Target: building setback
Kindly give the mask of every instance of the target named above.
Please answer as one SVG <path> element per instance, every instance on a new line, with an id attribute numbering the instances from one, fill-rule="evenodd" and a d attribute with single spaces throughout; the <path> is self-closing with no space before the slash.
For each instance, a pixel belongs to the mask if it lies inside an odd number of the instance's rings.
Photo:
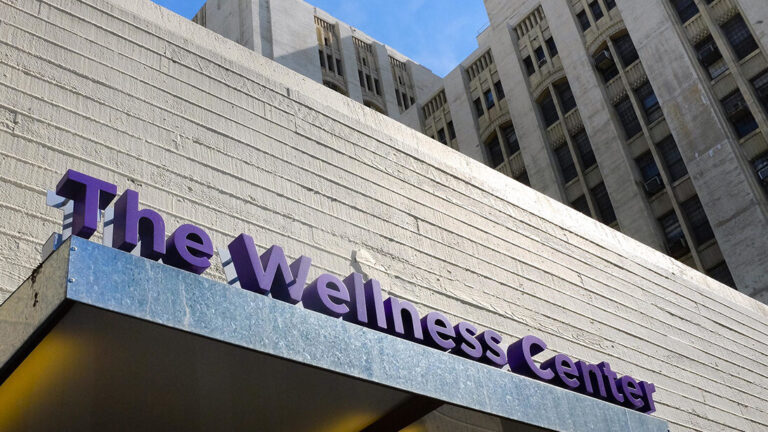
<path id="1" fill-rule="evenodd" d="M 284 65 L 401 122 L 552 197 L 759 300 L 768 301 L 768 202 L 768 140 L 768 65 L 765 48 L 768 40 L 765 5 L 755 0 L 658 0 L 647 2 L 604 0 L 484 1 L 491 24 L 477 37 L 479 48 L 443 79 L 357 30 L 300 0 L 234 2 L 210 0 L 193 20 Z"/>
<path id="2" fill-rule="evenodd" d="M 339 407 L 376 405 L 368 390 L 377 377 L 392 404 L 414 391 L 434 398 L 438 383 L 449 403 L 420 420 L 425 430 L 514 431 L 493 415 L 517 415 L 546 428 L 544 420 L 557 401 L 587 401 L 595 409 L 559 416 L 558 430 L 576 430 L 567 423 L 620 409 L 625 423 L 638 416 L 653 424 L 667 422 L 671 431 L 759 431 L 768 428 L 768 306 L 562 203 L 573 188 L 588 191 L 587 207 L 608 222 L 598 186 L 603 183 L 625 233 L 662 232 L 655 220 L 655 200 L 644 197 L 644 184 L 634 183 L 633 197 L 621 198 L 624 171 L 639 176 L 634 160 L 646 151 L 657 157 L 656 128 L 671 127 L 676 142 L 684 141 L 673 125 L 710 108 L 710 121 L 689 124 L 707 151 L 678 148 L 689 173 L 701 173 L 707 163 L 725 169 L 727 155 L 744 170 L 717 189 L 707 178 L 691 174 L 669 181 L 670 166 L 659 163 L 665 186 L 659 198 L 695 190 L 710 220 L 724 257 L 730 251 L 718 233 L 738 222 L 747 231 L 760 227 L 746 219 L 758 213 L 762 205 L 743 208 L 729 220 L 726 212 L 739 209 L 737 196 L 723 214 L 707 210 L 712 201 L 697 182 L 724 194 L 756 184 L 715 95 L 717 84 L 685 81 L 704 73 L 666 2 L 642 2 L 648 24 L 634 41 L 665 118 L 628 141 L 586 48 L 570 47 L 583 37 L 562 3 L 530 4 L 480 35 L 483 48 L 445 79 L 424 85 L 426 70 L 356 32 L 350 51 L 322 48 L 342 70 L 335 85 L 360 80 L 357 69 L 349 67 L 356 46 L 376 68 L 362 70 L 370 103 L 390 114 L 407 104 L 398 122 L 322 85 L 317 28 L 328 31 L 312 12 L 280 25 L 250 12 L 262 30 L 242 38 L 259 44 L 276 62 L 145 0 L 0 0 L 0 380 L 10 358 L 33 373 L 17 381 L 12 373 L 0 386 L 0 429 L 24 412 L 36 424 L 48 424 L 58 418 L 37 413 L 42 380 L 55 386 L 57 376 L 78 386 L 59 385 L 56 391 L 72 393 L 64 402 L 92 410 L 91 400 L 137 422 L 156 417 L 195 424 L 200 430 L 216 430 L 214 412 L 227 413 L 231 404 L 247 416 L 263 405 L 233 395 L 259 393 L 289 424 L 306 424 L 303 409 L 313 408 L 280 385 L 295 369 L 280 369 L 282 355 L 303 365 L 296 382 L 314 386 L 311 399 L 341 415 Z M 189 223 L 209 234 L 214 245 L 225 247 L 241 234 L 252 236 L 258 251 L 281 245 L 288 262 L 311 256 L 308 282 L 325 273 L 344 278 L 356 271 L 367 281 L 375 278 L 387 298 L 401 298 L 423 315 L 439 311 L 451 324 L 465 323 L 497 333 L 510 344 L 532 335 L 547 342 L 536 363 L 561 354 L 593 365 L 608 362 L 616 377 L 634 377 L 655 386 L 655 412 L 650 416 L 228 285 L 218 251 L 202 277 L 101 245 L 102 225 L 91 240 L 74 239 L 41 264 L 42 244 L 62 227 L 62 210 L 46 206 L 46 191 L 53 190 L 70 169 L 114 185 L 120 197 L 135 189 L 139 207 L 162 214 L 166 237 Z M 548 90 L 557 117 L 550 130 L 539 126 L 544 120 L 530 89 L 534 82 L 524 73 L 526 53 L 509 23 L 539 16 L 523 44 L 535 57 L 537 48 L 527 39 L 544 38 L 546 62 L 540 70 L 562 63 L 577 107 L 570 109 L 561 77 L 534 85 Z M 25 325 L 52 306 L 51 295 L 76 303 L 57 332 L 63 345 L 43 341 L 24 364 L 25 337 L 38 328 Z M 502 146 L 503 174 L 401 123 L 413 118 L 451 137 L 452 147 L 484 159 L 494 135 L 501 146 L 512 141 L 512 123 L 521 151 Z M 670 72 L 677 85 L 656 84 L 651 46 L 678 51 L 695 75 Z M 574 168 L 578 177 L 566 186 L 561 182 L 556 149 L 565 144 L 579 164 L 586 131 L 598 168 Z M 86 349 L 82 366 L 69 364 L 84 379 L 35 373 L 35 365 L 64 366 L 76 349 Z M 176 387 L 165 375 L 152 375 L 153 365 L 176 377 L 180 370 L 186 380 L 175 383 L 193 391 L 217 386 L 204 397 L 164 397 Z M 143 392 L 157 398 L 149 417 L 121 406 L 121 385 L 141 402 Z M 604 14 L 640 26 L 640 2 L 620 1 Z M 526 418 L 509 402 L 521 400 L 516 388 L 545 388 L 532 394 Z M 311 57 L 319 65 L 314 78 L 284 66 Z M 549 58 L 545 24 L 566 33 L 552 35 L 559 55 Z M 119 386 L 86 367 L 108 358 L 101 364 L 119 379 Z M 163 355 L 184 344 L 194 354 L 171 362 Z M 508 175 L 524 168 L 535 189 L 525 187 Z M 290 0 L 273 1 L 271 17 L 284 16 Z M 91 349 L 79 343 L 87 333 L 105 342 Z M 298 38 L 280 47 L 275 36 L 284 31 Z M 127 379 L 139 364 L 147 367 L 145 379 Z M 624 199 L 646 211 L 626 212 L 617 203 Z M 427 101 L 437 96 L 430 119 L 422 118 Z M 111 391 L 80 398 L 77 388 Z M 620 153 L 603 150 L 615 135 Z M 749 231 L 753 245 L 765 240 L 758 231 Z M 688 98 L 712 102 L 688 109 Z M 753 20 L 768 12 L 761 9 L 742 15 Z M 631 82 L 624 96 L 637 105 Z M 615 66 L 622 86 L 628 72 Z M 763 25 L 749 24 L 758 39 Z M 576 115 L 582 126 L 567 128 Z M 613 54 L 619 41 L 605 44 Z"/>

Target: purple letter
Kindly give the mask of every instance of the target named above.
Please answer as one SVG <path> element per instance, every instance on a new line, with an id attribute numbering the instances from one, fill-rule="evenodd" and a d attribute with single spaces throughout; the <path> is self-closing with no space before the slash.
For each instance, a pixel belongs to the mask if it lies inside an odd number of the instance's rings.
<path id="1" fill-rule="evenodd" d="M 654 385 L 645 381 L 641 381 L 640 384 L 643 393 L 644 405 L 642 410 L 639 411 L 650 414 L 656 411 L 655 404 L 653 400 L 652 395 L 656 390 Z"/>
<path id="2" fill-rule="evenodd" d="M 273 246 L 259 257 L 252 238 L 245 234 L 241 234 L 229 244 L 228 248 L 241 286 L 244 289 L 266 295 L 271 292 L 272 297 L 292 304 L 300 302 L 311 263 L 310 258 L 302 256 L 288 266 L 283 250 L 278 246 Z"/>
<path id="3" fill-rule="evenodd" d="M 556 374 L 558 383 L 567 388 L 572 390 L 578 388 L 580 384 L 577 378 L 578 372 L 573 361 L 566 354 L 558 354 L 542 363 L 541 368 L 544 369 L 554 370 Z"/>
<path id="4" fill-rule="evenodd" d="M 211 265 L 209 260 L 213 255 L 214 250 L 211 239 L 201 228 L 188 224 L 183 224 L 167 239 L 166 246 L 167 253 L 163 259 L 163 263 L 197 274 L 201 274 Z"/>
<path id="5" fill-rule="evenodd" d="M 509 364 L 511 371 L 528 377 L 544 381 L 548 381 L 554 378 L 554 372 L 548 369 L 542 369 L 537 366 L 533 360 L 533 356 L 537 355 L 545 350 L 547 346 L 544 341 L 534 336 L 530 335 L 522 338 L 509 346 L 508 349 Z"/>
<path id="6" fill-rule="evenodd" d="M 601 362 L 598 366 L 602 371 L 609 385 L 612 397 L 614 401 L 620 404 L 624 403 L 625 399 L 618 391 L 616 383 L 617 374 L 611 370 L 609 363 L 605 362 Z"/>
<path id="7" fill-rule="evenodd" d="M 387 317 L 388 323 L 392 324 L 390 330 L 394 335 L 416 342 L 422 342 L 423 336 L 418 312 L 412 304 L 406 301 L 402 301 L 394 297 L 390 297 L 384 301 L 385 312 Z M 407 312 L 412 327 L 406 332 L 403 321 L 403 312 Z"/>
<path id="8" fill-rule="evenodd" d="M 120 197 L 115 204 L 115 212 L 113 238 L 113 247 L 130 253 L 137 245 L 138 241 L 141 240 L 141 256 L 153 260 L 159 260 L 165 253 L 165 225 L 161 216 L 156 212 L 150 209 L 138 210 L 138 192 L 128 189 Z"/>
<path id="9" fill-rule="evenodd" d="M 619 380 L 622 392 L 626 396 L 627 406 L 635 410 L 640 409 L 643 405 L 642 397 L 643 393 L 640 389 L 636 380 L 630 376 L 626 375 Z"/>
<path id="10" fill-rule="evenodd" d="M 455 347 L 456 345 L 452 339 L 456 336 L 455 330 L 451 327 L 447 317 L 438 312 L 430 312 L 421 319 L 421 324 L 422 330 L 427 336 L 425 340 L 426 344 L 434 348 L 446 351 Z"/>
<path id="11" fill-rule="evenodd" d="M 499 368 L 503 367 L 507 362 L 507 358 L 506 354 L 499 344 L 502 342 L 502 337 L 496 332 L 492 330 L 486 330 L 477 337 L 477 339 L 480 343 L 484 351 L 484 355 L 481 360 L 484 363 Z"/>
<path id="12" fill-rule="evenodd" d="M 600 369 L 595 365 L 581 361 L 577 361 L 576 365 L 580 372 L 582 380 L 582 386 L 580 390 L 584 393 L 590 395 L 594 394 L 593 382 L 597 383 L 597 387 L 598 393 L 601 398 L 607 398 L 603 375 Z M 594 380 L 590 377 L 590 373 L 594 376 Z"/>
<path id="13" fill-rule="evenodd" d="M 112 184 L 69 169 L 59 182 L 56 189 L 56 194 L 74 202 L 74 210 L 72 230 L 72 235 L 88 239 L 98 230 L 98 211 L 105 209 L 117 194 L 117 187 Z"/>
<path id="14" fill-rule="evenodd" d="M 305 289 L 302 301 L 305 308 L 338 318 L 351 311 L 345 303 L 350 301 L 350 295 L 348 290 L 344 283 L 334 276 L 329 274 L 322 274 Z M 334 302 L 333 299 L 339 300 L 339 303 Z"/>
<path id="15" fill-rule="evenodd" d="M 461 322 L 454 327 L 455 333 L 460 337 L 463 342 L 459 344 L 449 352 L 463 357 L 477 361 L 482 357 L 483 351 L 482 345 L 478 341 L 476 338 L 478 329 L 471 324 L 466 322 Z"/>
<path id="16" fill-rule="evenodd" d="M 364 283 L 362 275 L 358 273 L 353 273 L 343 280 L 349 292 L 354 309 L 343 317 L 344 320 L 352 322 L 381 331 L 386 331 L 387 327 L 386 318 L 381 292 L 380 285 L 377 280 L 371 279 Z M 370 316 L 375 316 L 375 322 L 374 322 Z"/>

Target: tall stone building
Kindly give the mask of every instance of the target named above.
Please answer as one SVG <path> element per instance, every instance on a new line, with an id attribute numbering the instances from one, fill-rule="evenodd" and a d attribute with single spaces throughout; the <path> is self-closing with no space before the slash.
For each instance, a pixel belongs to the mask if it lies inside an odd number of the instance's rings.
<path id="1" fill-rule="evenodd" d="M 252 0 L 241 2 L 210 0 L 193 20 L 417 130 L 520 181 L 761 301 L 768 301 L 768 200 L 768 185 L 768 66 L 765 47 L 768 37 L 768 8 L 759 0 L 657 0 L 638 2 L 627 0 L 485 0 L 490 26 L 477 37 L 479 48 L 443 79 L 397 52 L 301 0 Z"/>

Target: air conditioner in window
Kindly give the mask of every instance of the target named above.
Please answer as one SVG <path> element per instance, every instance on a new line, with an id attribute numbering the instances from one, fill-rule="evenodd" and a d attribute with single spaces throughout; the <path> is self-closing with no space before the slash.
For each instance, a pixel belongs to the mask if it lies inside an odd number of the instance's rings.
<path id="1" fill-rule="evenodd" d="M 705 46 L 699 50 L 697 55 L 701 63 L 705 66 L 709 66 L 711 65 L 721 58 L 721 56 L 718 50 L 714 44 L 710 44 Z"/>
<path id="2" fill-rule="evenodd" d="M 764 167 L 757 171 L 758 178 L 759 178 L 761 182 L 766 183 L 768 183 L 768 165 Z"/>
<path id="3" fill-rule="evenodd" d="M 663 189 L 663 183 L 661 177 L 657 175 L 645 181 L 644 186 L 645 189 L 648 194 L 653 195 Z"/>
<path id="4" fill-rule="evenodd" d="M 614 63 L 611 54 L 608 49 L 603 50 L 594 57 L 594 62 L 596 67 L 600 69 L 607 69 L 611 67 Z"/>

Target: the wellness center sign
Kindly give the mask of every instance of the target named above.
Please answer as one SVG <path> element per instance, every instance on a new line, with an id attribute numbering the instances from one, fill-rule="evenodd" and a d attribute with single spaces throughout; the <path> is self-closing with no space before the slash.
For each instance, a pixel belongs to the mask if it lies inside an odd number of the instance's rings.
<path id="1" fill-rule="evenodd" d="M 573 360 L 565 354 L 558 354 L 538 364 L 533 359 L 548 346 L 536 336 L 526 336 L 504 348 L 501 335 L 493 330 L 481 331 L 468 322 L 451 323 L 447 317 L 438 312 L 430 312 L 422 316 L 412 304 L 391 296 L 384 298 L 378 281 L 371 279 L 366 281 L 361 274 L 353 273 L 343 279 L 331 274 L 323 274 L 312 281 L 307 280 L 312 259 L 302 256 L 289 264 L 281 247 L 273 246 L 260 255 L 251 237 L 242 233 L 227 246 L 230 257 L 224 265 L 233 266 L 240 288 L 292 304 L 301 304 L 308 309 L 489 365 L 498 368 L 508 366 L 512 372 L 646 413 L 654 412 L 654 385 L 627 375 L 619 376 L 606 361 L 596 364 Z M 114 202 L 108 213 L 112 215 L 109 224 L 105 223 L 105 236 L 112 247 L 137 254 L 199 275 L 209 268 L 214 249 L 211 239 L 203 229 L 187 224 L 177 227 L 169 238 L 165 238 L 166 226 L 161 215 L 150 209 L 138 209 L 138 192 L 127 189 L 117 200 L 117 186 L 69 169 L 57 186 L 56 195 L 69 201 L 72 211 L 71 234 L 88 239 L 97 231 L 100 214 Z"/>

